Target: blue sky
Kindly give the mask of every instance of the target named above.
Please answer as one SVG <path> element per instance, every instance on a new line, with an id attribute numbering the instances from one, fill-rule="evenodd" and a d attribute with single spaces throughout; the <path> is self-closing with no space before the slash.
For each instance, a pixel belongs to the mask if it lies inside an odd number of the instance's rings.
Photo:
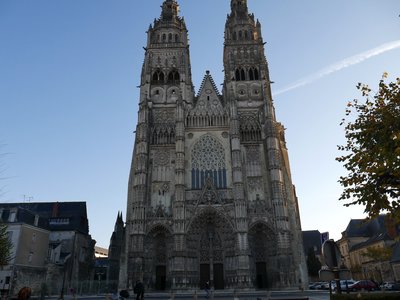
<path id="1" fill-rule="evenodd" d="M 20 202 L 31 197 L 33 201 L 87 201 L 91 234 L 99 246 L 107 247 L 118 211 L 125 215 L 127 187 L 137 116 L 140 76 L 146 42 L 146 31 L 151 22 L 160 15 L 162 0 L 87 0 L 83 1 L 59 0 L 0 0 L 0 143 L 4 145 L 0 151 L 8 154 L 1 157 L 5 170 L 2 175 L 2 202 Z M 336 180 L 346 172 L 334 158 L 339 155 L 336 145 L 344 143 L 344 130 L 339 125 L 348 100 L 360 97 L 355 87 L 358 82 L 368 83 L 375 88 L 384 71 L 388 71 L 390 80 L 400 75 L 400 0 L 345 0 L 325 1 L 311 0 L 293 1 L 248 0 L 249 9 L 261 22 L 273 88 L 277 119 L 285 125 L 293 180 L 299 200 L 303 230 L 329 231 L 336 240 L 351 218 L 359 218 L 363 216 L 361 207 L 345 208 L 338 200 L 341 190 Z M 206 70 L 210 70 L 217 85 L 221 84 L 223 79 L 222 53 L 224 24 L 230 9 L 230 0 L 180 0 L 181 15 L 185 17 L 189 32 L 193 82 L 197 91 Z"/>

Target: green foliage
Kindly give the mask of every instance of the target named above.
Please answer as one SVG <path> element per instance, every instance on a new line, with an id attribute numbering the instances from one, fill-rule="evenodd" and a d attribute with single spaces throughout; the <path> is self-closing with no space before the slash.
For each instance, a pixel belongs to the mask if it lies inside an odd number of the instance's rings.
<path id="1" fill-rule="evenodd" d="M 391 259 L 393 253 L 393 249 L 391 248 L 386 247 L 382 248 L 374 247 L 369 247 L 363 255 L 372 259 L 377 262 L 382 262 L 390 260 L 390 257 Z"/>
<path id="2" fill-rule="evenodd" d="M 0 268 L 1 268 L 6 265 L 7 265 L 11 258 L 11 250 L 12 246 L 10 241 L 9 240 L 7 231 L 7 227 L 4 223 L 0 223 Z"/>
<path id="3" fill-rule="evenodd" d="M 372 218 L 383 212 L 389 212 L 395 219 L 400 220 L 400 90 L 400 77 L 394 82 L 384 83 L 388 73 L 385 73 L 379 83 L 379 90 L 371 96 L 371 90 L 368 85 L 359 83 L 357 87 L 366 101 L 353 100 L 348 103 L 346 113 L 346 118 L 355 117 L 354 121 L 343 119 L 341 125 L 345 124 L 345 136 L 348 142 L 343 146 L 338 146 L 339 150 L 345 152 L 344 156 L 337 157 L 336 160 L 343 163 L 348 172 L 347 176 L 341 176 L 339 182 L 344 188 L 340 200 L 348 201 L 345 206 L 358 204 L 365 206 L 365 212 Z"/>
<path id="4" fill-rule="evenodd" d="M 319 271 L 321 268 L 321 264 L 317 257 L 316 256 L 314 251 L 313 248 L 309 248 L 308 250 L 307 257 L 307 261 L 308 275 L 314 277 L 312 276 L 317 276 L 319 275 Z"/>

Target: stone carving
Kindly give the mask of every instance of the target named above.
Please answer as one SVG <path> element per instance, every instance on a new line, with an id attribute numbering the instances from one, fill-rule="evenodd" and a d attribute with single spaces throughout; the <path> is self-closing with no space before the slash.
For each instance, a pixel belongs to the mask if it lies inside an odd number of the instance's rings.
<path id="1" fill-rule="evenodd" d="M 216 170 L 220 169 L 225 168 L 225 152 L 223 147 L 220 142 L 210 135 L 206 134 L 200 138 L 200 139 L 195 145 L 192 150 L 192 168 L 202 170 Z"/>
<path id="2" fill-rule="evenodd" d="M 174 124 L 175 122 L 175 110 L 159 109 L 153 111 L 153 116 L 152 120 L 154 124 Z"/>
<path id="3" fill-rule="evenodd" d="M 250 192 L 257 191 L 262 191 L 262 177 L 249 177 L 247 181 L 248 187 Z"/>
<path id="4" fill-rule="evenodd" d="M 221 201 L 214 185 L 212 178 L 210 178 L 210 177 L 206 179 L 206 182 L 203 188 L 198 204 L 205 204 L 210 205 L 217 204 L 221 204 Z"/>
<path id="5" fill-rule="evenodd" d="M 154 153 L 154 157 L 153 162 L 155 167 L 164 166 L 169 165 L 170 155 L 169 151 L 163 150 L 159 150 Z"/>
<path id="6" fill-rule="evenodd" d="M 246 147 L 246 159 L 247 163 L 254 163 L 259 164 L 261 163 L 260 150 L 258 145 L 256 146 L 250 146 Z"/>

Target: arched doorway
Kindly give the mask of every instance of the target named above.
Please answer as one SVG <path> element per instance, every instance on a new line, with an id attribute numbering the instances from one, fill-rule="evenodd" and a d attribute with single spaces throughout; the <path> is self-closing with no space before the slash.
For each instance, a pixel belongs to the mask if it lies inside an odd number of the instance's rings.
<path id="1" fill-rule="evenodd" d="M 224 289 L 231 276 L 232 278 L 235 271 L 235 267 L 233 262 L 235 254 L 235 235 L 232 226 L 224 216 L 215 209 L 208 207 L 201 212 L 193 221 L 190 225 L 187 235 L 188 258 L 191 262 L 192 274 L 192 282 L 197 282 L 197 287 L 204 288 L 206 282 L 209 281 L 211 286 L 215 289 Z"/>
<path id="2" fill-rule="evenodd" d="M 251 268 L 253 276 L 253 283 L 256 288 L 262 289 L 271 288 L 277 279 L 276 261 L 272 258 L 276 255 L 277 247 L 276 234 L 266 224 L 259 222 L 250 227 L 248 237 L 249 243 Z"/>
<path id="3" fill-rule="evenodd" d="M 145 285 L 150 288 L 156 290 L 165 290 L 168 286 L 168 262 L 173 243 L 172 235 L 165 226 L 159 225 L 160 226 L 153 227 L 147 235 L 146 235 L 144 244 L 145 246 L 144 253 L 145 257 L 144 268 L 144 273 L 143 280 Z"/>

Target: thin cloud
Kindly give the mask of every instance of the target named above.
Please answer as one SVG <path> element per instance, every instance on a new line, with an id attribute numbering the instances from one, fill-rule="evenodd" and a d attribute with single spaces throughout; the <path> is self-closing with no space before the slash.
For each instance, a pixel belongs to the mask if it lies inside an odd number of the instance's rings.
<path id="1" fill-rule="evenodd" d="M 351 66 L 362 62 L 370 58 L 381 54 L 394 49 L 400 48 L 400 39 L 395 41 L 389 42 L 377 47 L 361 53 L 350 57 L 331 65 L 315 73 L 301 79 L 273 93 L 275 96 L 289 91 L 303 86 L 314 82 L 330 74 Z"/>

